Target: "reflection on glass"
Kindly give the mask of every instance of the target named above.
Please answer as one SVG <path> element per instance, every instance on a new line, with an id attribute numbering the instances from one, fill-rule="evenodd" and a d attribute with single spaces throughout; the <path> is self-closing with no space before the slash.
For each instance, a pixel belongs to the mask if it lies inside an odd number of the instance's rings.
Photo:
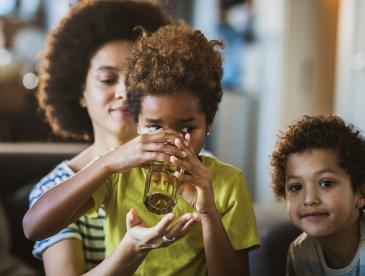
<path id="1" fill-rule="evenodd" d="M 178 186 L 180 182 L 174 175 L 176 171 L 183 172 L 177 165 L 166 162 L 151 162 L 149 168 L 146 181 L 144 195 L 144 203 L 148 210 L 154 213 L 159 214 L 165 214 L 171 212 L 176 204 L 176 198 Z"/>

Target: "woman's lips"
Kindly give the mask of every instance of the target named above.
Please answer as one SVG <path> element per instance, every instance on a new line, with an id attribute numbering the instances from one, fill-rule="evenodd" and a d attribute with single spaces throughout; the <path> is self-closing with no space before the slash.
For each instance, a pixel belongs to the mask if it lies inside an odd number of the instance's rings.
<path id="1" fill-rule="evenodd" d="M 110 109 L 110 111 L 112 114 L 121 115 L 130 115 L 129 109 L 127 107 L 123 106 L 118 106 L 120 107 L 115 107 Z"/>

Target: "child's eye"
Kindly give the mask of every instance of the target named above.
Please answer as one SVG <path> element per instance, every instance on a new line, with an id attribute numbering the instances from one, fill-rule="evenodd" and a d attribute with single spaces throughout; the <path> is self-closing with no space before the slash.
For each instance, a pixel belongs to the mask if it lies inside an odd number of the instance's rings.
<path id="1" fill-rule="evenodd" d="M 191 128 L 189 127 L 184 127 L 180 129 L 180 131 L 182 134 L 186 134 L 190 132 L 191 130 Z"/>
<path id="2" fill-rule="evenodd" d="M 300 184 L 290 184 L 288 187 L 288 191 L 292 192 L 296 192 L 302 189 L 302 185 Z"/>
<path id="3" fill-rule="evenodd" d="M 148 131 L 151 132 L 156 131 L 161 128 L 160 126 L 156 125 L 149 125 L 151 126 L 147 126 Z"/>
<path id="4" fill-rule="evenodd" d="M 327 180 L 321 180 L 320 183 L 319 183 L 322 188 L 327 188 L 331 187 L 334 183 L 333 181 Z"/>

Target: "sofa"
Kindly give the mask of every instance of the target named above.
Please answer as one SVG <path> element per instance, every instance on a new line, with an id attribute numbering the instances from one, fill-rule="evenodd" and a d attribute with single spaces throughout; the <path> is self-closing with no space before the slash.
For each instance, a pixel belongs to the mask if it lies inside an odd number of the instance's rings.
<path id="1" fill-rule="evenodd" d="M 2 176 L 0 186 L 0 196 L 5 213 L 9 224 L 11 240 L 10 245 L 12 255 L 16 257 L 26 264 L 34 269 L 38 275 L 43 275 L 42 262 L 34 258 L 31 253 L 34 242 L 27 240 L 23 234 L 22 225 L 22 219 L 28 208 L 28 195 L 32 187 L 41 177 L 45 175 L 59 163 L 64 160 L 68 159 L 82 150 L 86 146 L 81 144 L 73 144 L 29 143 L 0 143 L 0 171 Z"/>
<path id="2" fill-rule="evenodd" d="M 80 144 L 58 143 L 0 143 L 0 165 L 2 178 L 0 186 L 0 194 L 9 223 L 11 231 L 11 253 L 25 263 L 32 267 L 39 275 L 43 274 L 42 266 L 42 262 L 32 257 L 31 253 L 33 242 L 26 239 L 23 234 L 21 222 L 24 215 L 28 207 L 27 198 L 32 185 L 45 175 L 60 162 L 70 158 L 82 150 L 86 145 Z M 300 231 L 293 226 L 289 221 L 285 213 L 254 205 L 258 228 L 262 243 L 261 247 L 250 252 L 250 263 L 251 275 L 257 275 L 261 276 L 270 275 L 285 275 L 285 266 L 287 249 L 291 241 L 300 234 Z"/>

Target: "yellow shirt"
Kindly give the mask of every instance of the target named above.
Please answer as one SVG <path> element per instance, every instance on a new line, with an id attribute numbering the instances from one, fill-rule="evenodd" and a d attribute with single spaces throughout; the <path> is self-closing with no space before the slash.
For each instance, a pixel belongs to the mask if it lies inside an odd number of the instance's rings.
<path id="1" fill-rule="evenodd" d="M 217 210 L 221 215 L 223 224 L 230 239 L 232 245 L 235 250 L 245 249 L 261 244 L 257 233 L 256 224 L 252 203 L 242 173 L 237 169 L 230 165 L 222 163 L 213 157 L 202 156 L 202 163 L 212 171 L 213 177 L 213 188 Z M 105 230 L 106 255 L 110 254 L 117 246 L 127 231 L 125 221 L 126 214 L 133 206 L 137 209 L 139 216 L 150 226 L 154 226 L 162 217 L 149 212 L 143 203 L 143 196 L 146 171 L 140 168 L 135 168 L 126 173 L 117 173 L 110 176 L 106 184 L 94 193 L 93 197 L 96 209 L 103 203 L 106 211 Z M 207 271 L 202 234 L 201 224 L 198 223 L 192 227 L 188 234 L 168 247 L 152 250 L 136 271 L 135 275 L 206 275 Z M 175 219 L 188 212 L 192 213 L 194 210 L 182 197 L 178 196 L 174 211 Z"/>

